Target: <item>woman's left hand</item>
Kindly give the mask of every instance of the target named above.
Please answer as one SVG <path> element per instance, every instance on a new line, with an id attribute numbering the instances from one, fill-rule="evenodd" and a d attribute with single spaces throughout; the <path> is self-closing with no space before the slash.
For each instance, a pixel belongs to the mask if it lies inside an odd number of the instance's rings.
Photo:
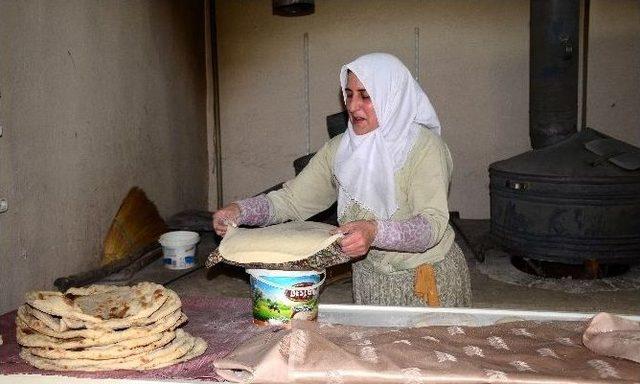
<path id="1" fill-rule="evenodd" d="M 377 223 L 373 220 L 360 220 L 346 223 L 335 230 L 335 233 L 343 233 L 345 236 L 340 241 L 341 250 L 345 254 L 351 257 L 358 257 L 366 254 L 374 240 L 377 232 Z"/>

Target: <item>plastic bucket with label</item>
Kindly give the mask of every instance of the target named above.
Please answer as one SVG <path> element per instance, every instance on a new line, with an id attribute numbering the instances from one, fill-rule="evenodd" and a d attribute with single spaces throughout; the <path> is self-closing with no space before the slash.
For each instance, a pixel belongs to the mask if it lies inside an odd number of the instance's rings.
<path id="1" fill-rule="evenodd" d="M 198 232 L 186 231 L 173 231 L 163 234 L 158 240 L 163 249 L 163 263 L 166 268 L 175 270 L 192 268 L 195 264 L 195 260 L 196 246 L 200 239 Z"/>
<path id="2" fill-rule="evenodd" d="M 326 275 L 325 271 L 290 271 L 255 269 L 246 269 L 250 277 L 251 292 L 253 304 L 253 313 L 254 323 L 260 325 L 278 325 L 287 324 L 293 319 L 316 320 L 318 313 L 318 307 L 319 289 L 324 282 Z"/>

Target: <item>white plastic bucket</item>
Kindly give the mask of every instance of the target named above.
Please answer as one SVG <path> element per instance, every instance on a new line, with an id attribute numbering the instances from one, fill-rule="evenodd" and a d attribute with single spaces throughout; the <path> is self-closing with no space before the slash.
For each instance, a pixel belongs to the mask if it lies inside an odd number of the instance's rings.
<path id="1" fill-rule="evenodd" d="M 254 323 L 260 325 L 280 325 L 289 323 L 292 319 L 317 320 L 319 290 L 326 277 L 325 271 L 290 271 L 255 269 L 247 269 L 250 278 Z"/>
<path id="2" fill-rule="evenodd" d="M 175 270 L 192 268 L 195 264 L 195 258 L 196 246 L 200 239 L 198 232 L 184 231 L 173 231 L 163 234 L 158 240 L 163 249 L 163 261 L 166 268 Z"/>

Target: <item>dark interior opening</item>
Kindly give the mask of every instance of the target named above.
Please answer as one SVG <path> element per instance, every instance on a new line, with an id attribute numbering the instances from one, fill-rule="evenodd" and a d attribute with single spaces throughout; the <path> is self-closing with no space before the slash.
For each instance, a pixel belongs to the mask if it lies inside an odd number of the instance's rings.
<path id="1" fill-rule="evenodd" d="M 630 269 L 629 265 L 614 263 L 599 263 L 593 259 L 582 264 L 569 264 L 545 261 L 515 256 L 511 256 L 511 263 L 519 270 L 529 274 L 546 278 L 568 278 L 584 280 L 619 276 L 625 273 Z"/>

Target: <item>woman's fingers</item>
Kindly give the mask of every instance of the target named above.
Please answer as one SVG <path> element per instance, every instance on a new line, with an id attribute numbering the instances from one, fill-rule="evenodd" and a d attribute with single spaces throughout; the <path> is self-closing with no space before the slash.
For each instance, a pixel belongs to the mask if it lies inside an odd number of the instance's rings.
<path id="1" fill-rule="evenodd" d="M 348 247 L 352 247 L 356 244 L 357 244 L 359 238 L 359 234 L 355 233 L 350 233 L 341 239 L 340 244 L 342 248 Z"/>
<path id="2" fill-rule="evenodd" d="M 350 234 L 350 229 L 352 226 L 348 224 L 351 224 L 352 223 L 346 223 L 341 226 L 334 229 L 330 231 L 330 234 L 340 234 L 347 235 L 349 232 Z"/>
<path id="3" fill-rule="evenodd" d="M 226 234 L 226 229 L 227 229 L 226 225 L 224 225 L 216 224 L 214 227 L 215 230 L 218 235 L 223 236 Z"/>
<path id="4" fill-rule="evenodd" d="M 226 234 L 226 225 L 223 224 L 223 220 L 219 217 L 216 217 L 216 215 L 214 215 L 213 220 L 213 227 L 215 231 L 218 235 L 223 236 Z"/>
<path id="5" fill-rule="evenodd" d="M 365 255 L 368 251 L 375 237 L 376 222 L 372 221 L 367 221 L 363 220 L 346 223 L 337 229 L 336 232 L 344 233 L 345 235 L 340 242 L 342 252 L 347 255 L 353 257 Z"/>
<path id="6" fill-rule="evenodd" d="M 365 239 L 363 238 L 361 234 L 356 232 L 357 233 L 352 233 L 342 238 L 340 244 L 342 252 L 349 256 L 361 256 L 365 254 L 368 250 L 368 246 Z"/>
<path id="7" fill-rule="evenodd" d="M 240 210 L 237 204 L 233 203 L 217 211 L 213 214 L 212 223 L 213 227 L 215 231 L 218 235 L 223 236 L 226 234 L 228 225 L 236 225 L 240 214 Z"/>

